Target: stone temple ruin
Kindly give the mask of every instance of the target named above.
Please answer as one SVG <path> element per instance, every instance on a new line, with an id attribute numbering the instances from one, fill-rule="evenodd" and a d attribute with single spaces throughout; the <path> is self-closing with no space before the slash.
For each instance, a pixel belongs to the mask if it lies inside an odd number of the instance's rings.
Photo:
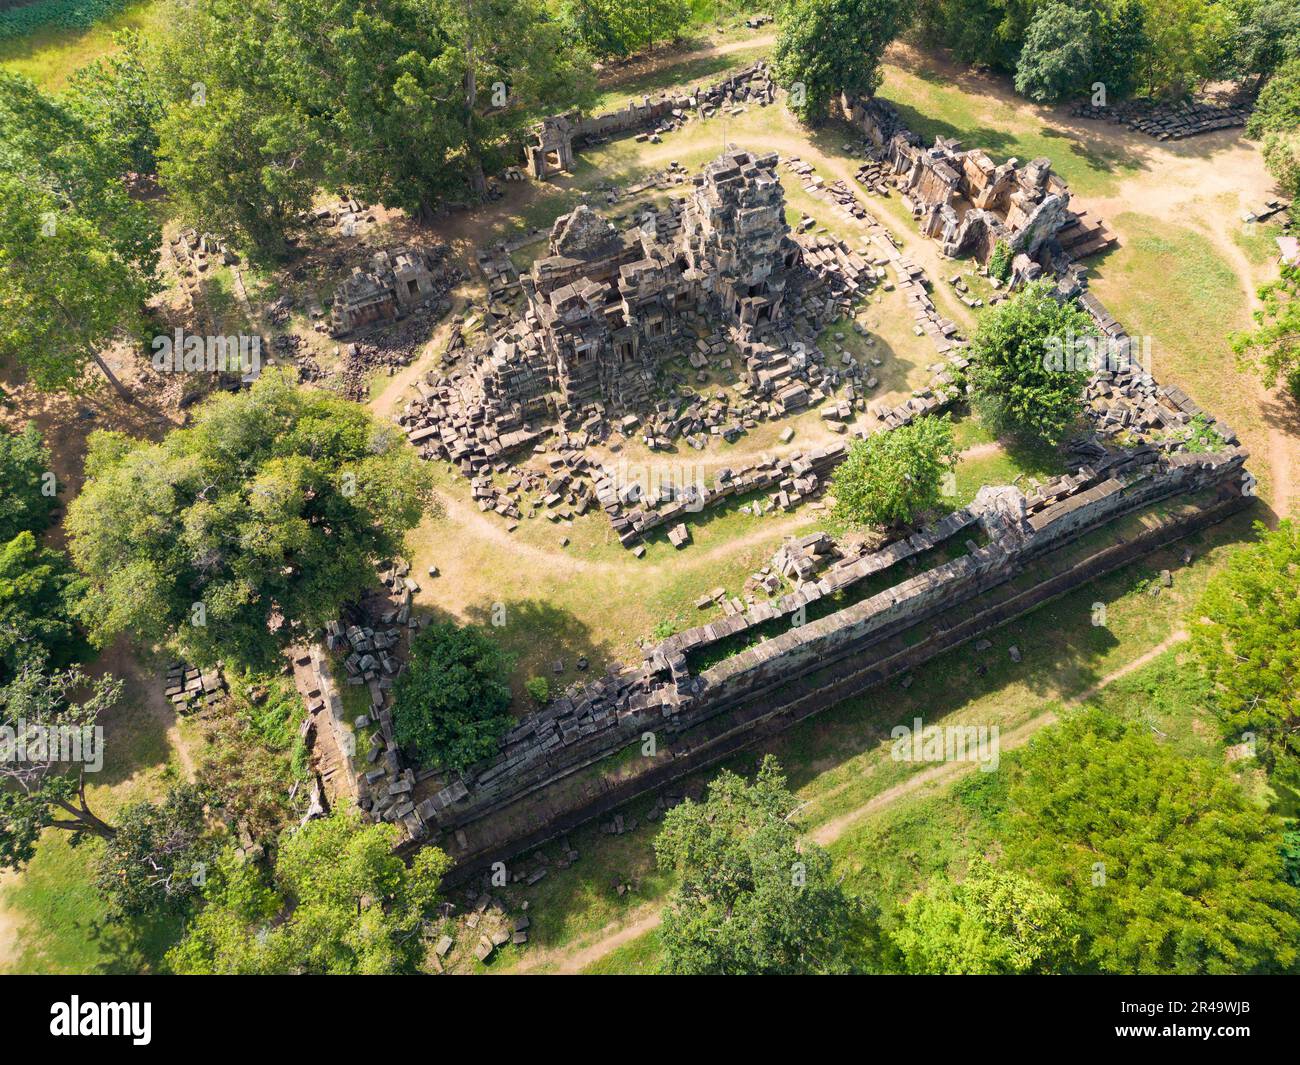
<path id="1" fill-rule="evenodd" d="M 550 255 L 538 260 L 520 283 L 527 303 L 517 337 L 495 341 L 482 377 L 485 398 L 519 405 L 526 414 L 541 409 L 553 393 L 557 412 L 574 411 L 593 401 L 629 407 L 648 397 L 658 366 L 696 316 L 708 315 L 734 327 L 740 340 L 753 340 L 782 323 L 787 274 L 798 262 L 798 251 L 784 218 L 784 194 L 775 172 L 776 158 L 735 151 L 709 165 L 691 194 L 657 213 L 647 213 L 639 226 L 621 233 L 585 205 L 558 219 L 550 235 Z"/>
<path id="2" fill-rule="evenodd" d="M 876 97 L 863 101 L 844 95 L 841 102 L 846 119 L 865 134 L 877 158 L 859 170 L 859 180 L 870 187 L 881 189 L 883 176 L 890 173 L 911 206 L 922 233 L 939 241 L 943 254 L 954 258 L 970 253 L 986 265 L 998 242 L 1004 242 L 1013 254 L 1012 287 L 1047 272 L 1050 277 L 1064 272 L 1070 263 L 1099 252 L 1115 241 L 1110 231 L 1070 210 L 1070 191 L 1044 158 L 1022 166 L 1014 158 L 996 166 L 982 149 L 962 150 L 958 142 L 940 137 L 927 149 L 917 134 L 905 128 L 895 108 Z"/>
<path id="3" fill-rule="evenodd" d="M 401 247 L 374 252 L 369 270 L 359 266 L 340 284 L 331 309 L 331 334 L 339 338 L 372 323 L 397 320 L 414 308 L 440 298 L 445 294 L 447 283 L 441 268 L 446 258 L 445 248 L 437 247 Z"/>
<path id="4" fill-rule="evenodd" d="M 414 584 L 402 563 L 384 577 L 395 596 L 367 623 L 330 626 L 329 644 L 347 653 L 347 682 L 369 685 L 378 730 L 354 760 L 360 806 L 374 818 L 404 825 L 411 847 L 433 841 L 457 860 L 453 881 L 530 850 L 650 792 L 675 798 L 682 778 L 874 685 L 909 682 L 910 669 L 1248 505 L 1254 487 L 1235 435 L 1177 388 L 1158 384 L 1146 367 L 1131 362 L 1097 367 L 1085 393 L 1088 432 L 1070 444 L 1072 472 L 1045 485 L 985 487 L 972 504 L 878 546 L 835 542 L 823 534 L 787 542 L 739 593 L 715 588 L 696 605 L 722 614 L 643 649 L 643 662 L 578 682 L 512 727 L 495 756 L 459 774 L 407 765 L 392 736 L 389 688 L 400 666 L 401 632 L 419 626 L 410 604 Z M 677 355 L 736 344 L 744 363 L 742 425 L 823 401 L 835 390 L 834 372 L 808 354 L 820 332 L 893 267 L 922 332 L 930 333 L 942 358 L 933 383 L 896 408 L 873 411 L 883 432 L 961 400 L 964 341 L 925 298 L 923 275 L 878 232 L 879 257 L 865 258 L 832 238 L 790 232 L 774 156 L 730 149 L 692 180 L 685 195 L 622 230 L 582 206 L 555 222 L 546 254 L 516 280 L 520 309 L 488 316 L 486 334 L 459 353 L 454 368 L 423 378 L 399 420 L 423 455 L 454 462 L 468 478 L 480 507 L 517 519 L 514 501 L 490 477 L 511 469 L 505 458 L 554 436 L 542 471 L 517 471 L 514 480 L 540 484 L 559 514 L 603 507 L 624 545 L 679 514 L 683 501 L 632 500 L 584 448 L 606 438 L 613 420 L 625 433 L 640 425 L 652 447 L 661 437 L 692 442 L 702 412 L 655 402 L 656 380 Z M 1081 259 L 1114 240 L 1107 231 L 1071 209 L 1069 191 L 1045 160 L 994 166 L 986 154 L 941 138 L 927 149 L 884 102 L 844 100 L 845 112 L 868 144 L 858 182 L 875 192 L 903 195 L 922 231 L 948 253 L 987 261 L 1000 240 L 1015 253 L 1011 287 L 1041 275 L 1055 280 L 1062 296 L 1077 296 L 1108 340 L 1127 341 L 1123 327 L 1088 290 Z M 792 503 L 811 495 L 848 450 L 843 444 L 720 474 L 708 498 L 777 487 Z M 845 182 L 820 189 L 810 166 L 788 159 L 786 166 L 858 220 L 869 217 Z M 648 733 L 657 735 L 657 756 L 623 761 L 616 779 L 590 770 Z M 1218 438 L 1209 451 L 1187 448 L 1187 430 L 1194 420 Z M 510 876 L 533 884 L 546 869 L 511 860 Z"/>

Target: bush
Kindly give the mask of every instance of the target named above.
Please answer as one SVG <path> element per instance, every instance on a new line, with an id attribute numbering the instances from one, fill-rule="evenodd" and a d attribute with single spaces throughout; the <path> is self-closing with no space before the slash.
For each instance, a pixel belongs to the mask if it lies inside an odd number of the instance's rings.
<path id="1" fill-rule="evenodd" d="M 543 705 L 550 700 L 550 685 L 547 678 L 540 676 L 535 676 L 526 681 L 525 688 L 530 697 L 539 705 Z"/>
<path id="2" fill-rule="evenodd" d="M 1010 247 L 1004 240 L 998 240 L 995 245 L 988 261 L 988 271 L 990 276 L 1005 283 L 1011 276 L 1013 257 Z"/>
<path id="3" fill-rule="evenodd" d="M 833 518 L 845 526 L 906 523 L 939 502 L 943 477 L 954 467 L 958 454 L 949 417 L 923 417 L 908 425 L 875 434 L 853 443 L 847 458 L 833 473 L 831 489 L 835 499 Z"/>
<path id="4" fill-rule="evenodd" d="M 1082 394 L 1089 372 L 1077 341 L 1097 334 L 1091 320 L 1073 301 L 1059 302 L 1049 282 L 1035 282 L 983 314 L 972 342 L 970 375 L 975 403 L 984 420 L 994 431 L 1055 445 L 1074 425 L 1082 413 Z"/>
<path id="5" fill-rule="evenodd" d="M 500 738 L 513 722 L 509 712 L 511 694 L 507 679 L 510 661 L 485 628 L 444 622 L 429 625 L 412 640 L 409 668 L 394 682 L 394 731 L 399 744 L 414 751 L 421 764 L 453 770 L 462 769 L 495 753 Z"/>

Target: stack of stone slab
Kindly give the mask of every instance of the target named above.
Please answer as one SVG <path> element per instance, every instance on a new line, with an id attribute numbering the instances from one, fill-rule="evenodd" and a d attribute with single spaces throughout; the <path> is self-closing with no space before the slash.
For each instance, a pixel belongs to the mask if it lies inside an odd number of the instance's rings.
<path id="1" fill-rule="evenodd" d="M 1199 101 L 1172 103 L 1134 100 L 1104 107 L 1082 104 L 1072 107 L 1071 116 L 1113 122 L 1160 140 L 1175 140 L 1220 130 L 1245 126 L 1253 109 L 1248 105 L 1228 105 Z"/>
<path id="2" fill-rule="evenodd" d="M 204 670 L 190 666 L 182 661 L 175 661 L 169 665 L 163 695 L 182 713 L 194 712 L 214 704 L 224 697 L 226 690 L 226 683 L 219 668 Z"/>

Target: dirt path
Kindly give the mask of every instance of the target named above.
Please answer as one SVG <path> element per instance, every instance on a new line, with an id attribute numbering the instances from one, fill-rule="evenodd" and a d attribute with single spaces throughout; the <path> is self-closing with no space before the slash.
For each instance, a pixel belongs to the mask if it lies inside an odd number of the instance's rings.
<path id="1" fill-rule="evenodd" d="M 850 828 L 901 799 L 937 782 L 945 782 L 971 771 L 976 767 L 968 762 L 945 762 L 911 776 L 904 781 L 875 795 L 865 804 L 825 823 L 812 832 L 810 838 L 824 847 L 834 842 Z M 1189 637 L 1185 631 L 1179 630 L 1156 646 L 1106 676 L 1080 694 L 1064 701 L 1067 707 L 1082 704 L 1116 681 L 1138 670 L 1171 648 L 1185 641 Z M 1058 716 L 1053 712 L 1047 712 L 1000 736 L 1000 750 L 1004 752 L 1021 746 L 1042 729 L 1057 722 Z"/>
<path id="2" fill-rule="evenodd" d="M 948 781 L 975 768 L 971 763 L 949 762 L 925 770 L 874 796 L 863 805 L 819 826 L 808 837 L 824 847 L 834 842 L 852 827 L 882 810 L 930 785 Z M 599 939 L 571 952 L 553 951 L 541 955 L 512 971 L 526 973 L 557 962 L 556 974 L 580 974 L 584 969 L 606 955 L 659 926 L 661 922 L 661 909 L 645 913 L 630 922 L 608 929 Z M 1160 643 L 1102 678 L 1084 691 L 1064 701 L 1067 707 L 1084 703 L 1118 680 L 1140 669 L 1162 654 L 1187 640 L 1189 634 L 1179 629 Z M 1001 751 L 1019 748 L 1039 731 L 1059 720 L 1054 712 L 1046 712 L 1001 737 Z"/>
<path id="3" fill-rule="evenodd" d="M 21 926 L 21 918 L 6 906 L 4 897 L 6 890 L 17 880 L 17 874 L 10 870 L 0 871 L 0 974 L 10 971 L 19 959 L 19 934 Z"/>

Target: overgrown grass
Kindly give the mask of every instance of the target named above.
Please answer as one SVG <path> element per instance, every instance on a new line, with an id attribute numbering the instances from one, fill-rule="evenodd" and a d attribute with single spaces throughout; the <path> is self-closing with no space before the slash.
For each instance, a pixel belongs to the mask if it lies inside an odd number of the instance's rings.
<path id="1" fill-rule="evenodd" d="M 83 27 L 42 26 L 18 37 L 0 40 L 0 69 L 30 78 L 48 92 L 64 89 L 73 72 L 112 51 L 114 34 L 125 29 L 134 29 L 148 36 L 161 31 L 164 0 L 133 0 L 124 4 L 111 5 L 121 9 Z"/>

